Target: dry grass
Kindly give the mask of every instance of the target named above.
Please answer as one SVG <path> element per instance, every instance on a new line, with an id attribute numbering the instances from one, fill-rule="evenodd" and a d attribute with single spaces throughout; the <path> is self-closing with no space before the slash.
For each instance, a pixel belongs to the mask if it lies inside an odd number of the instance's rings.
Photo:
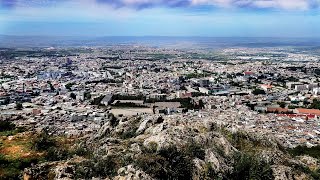
<path id="1" fill-rule="evenodd" d="M 1 145 L 0 150 L 0 154 L 4 155 L 6 159 L 12 159 L 10 160 L 25 158 L 33 158 L 40 157 L 44 154 L 43 153 L 37 152 L 32 149 L 32 141 L 33 137 L 32 134 L 28 133 L 20 133 L 13 136 L 10 136 L 6 138 L 2 138 L 0 141 Z"/>

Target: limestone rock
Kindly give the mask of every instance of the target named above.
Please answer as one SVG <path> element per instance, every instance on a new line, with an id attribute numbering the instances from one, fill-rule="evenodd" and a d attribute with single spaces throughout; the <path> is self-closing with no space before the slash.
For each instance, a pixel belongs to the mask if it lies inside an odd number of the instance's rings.
<path id="1" fill-rule="evenodd" d="M 117 173 L 118 173 L 118 176 L 117 176 L 113 179 L 118 180 L 142 180 L 140 179 L 146 180 L 150 180 L 154 179 L 152 178 L 144 172 L 140 170 L 136 170 L 133 166 L 134 165 L 129 165 L 125 167 L 119 169 Z"/>

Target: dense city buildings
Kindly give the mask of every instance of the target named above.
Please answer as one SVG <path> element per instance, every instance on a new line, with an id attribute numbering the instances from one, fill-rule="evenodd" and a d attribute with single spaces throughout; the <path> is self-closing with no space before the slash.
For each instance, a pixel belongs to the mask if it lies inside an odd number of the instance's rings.
<path id="1" fill-rule="evenodd" d="M 229 170 L 237 166 L 237 162 L 243 165 L 242 156 L 253 158 L 248 167 L 268 167 L 266 177 L 282 177 L 303 162 L 318 164 L 312 157 L 298 156 L 293 161 L 286 152 L 301 153 L 301 148 L 317 148 L 320 143 L 320 104 L 319 91 L 320 73 L 319 52 L 312 49 L 296 48 L 231 48 L 211 50 L 205 49 L 190 49 L 119 45 L 110 47 L 48 48 L 0 49 L 0 111 L 2 144 L 0 151 L 8 159 L 13 156 L 27 158 L 29 165 L 35 160 L 39 165 L 34 166 L 21 165 L 14 168 L 24 168 L 24 179 L 43 177 L 38 171 L 53 172 L 56 179 L 68 179 L 100 177 L 130 177 L 134 179 L 160 179 L 164 176 L 161 170 L 149 170 L 149 165 L 153 168 L 178 168 L 181 164 L 154 166 L 162 162 L 170 163 L 170 153 L 182 153 L 183 158 L 191 158 L 189 162 L 181 161 L 184 167 L 192 164 L 193 172 L 205 173 L 206 178 L 221 177 L 231 179 L 239 170 Z M 163 173 L 169 177 L 181 178 L 191 176 L 189 169 L 181 168 L 177 172 L 184 171 L 183 175 Z M 298 169 L 293 173 L 296 178 L 309 177 Z M 267 163 L 273 166 L 255 166 L 254 163 Z M 4 160 L 11 168 L 10 160 Z M 212 168 L 213 174 L 205 170 Z M 261 170 L 250 170 L 251 174 Z M 165 158 L 169 159 L 161 161 L 156 158 Z"/>
<path id="2" fill-rule="evenodd" d="M 242 129 L 258 133 L 271 134 L 279 138 L 285 145 L 292 147 L 305 144 L 312 146 L 319 144 L 318 137 L 320 133 L 319 123 L 320 109 L 320 101 L 318 96 L 320 75 L 319 56 L 314 53 L 303 53 L 296 49 L 276 48 L 267 49 L 247 48 L 224 49 L 217 51 L 167 49 L 138 46 L 117 46 L 108 48 L 54 48 L 21 50 L 17 49 L 1 49 L 1 83 L 0 88 L 1 118 L 8 119 L 15 117 L 17 124 L 40 130 L 48 126 L 53 133 L 75 136 L 87 134 L 98 130 L 106 117 L 112 114 L 116 116 L 159 116 L 181 118 L 188 121 L 189 116 L 197 115 L 203 119 L 210 118 L 231 128 Z M 21 104 L 20 108 L 16 107 Z"/>

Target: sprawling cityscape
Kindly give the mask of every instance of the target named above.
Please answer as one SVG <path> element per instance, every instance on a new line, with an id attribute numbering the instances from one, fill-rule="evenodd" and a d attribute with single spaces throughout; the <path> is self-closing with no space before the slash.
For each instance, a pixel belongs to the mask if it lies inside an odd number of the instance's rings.
<path id="1" fill-rule="evenodd" d="M 283 144 L 289 147 L 300 145 L 314 146 L 319 144 L 319 137 L 320 131 L 318 117 L 320 113 L 319 84 L 320 80 L 319 57 L 318 53 L 303 54 L 293 49 L 225 49 L 215 53 L 199 51 L 190 51 L 154 48 L 140 47 L 120 47 L 106 48 L 57 49 L 53 48 L 22 50 L 2 50 L 2 57 L 16 53 L 14 60 L 1 60 L 1 118 L 6 119 L 15 118 L 17 124 L 39 130 L 49 126 L 51 133 L 70 136 L 78 136 L 98 131 L 108 113 L 128 117 L 141 115 L 145 118 L 153 118 L 160 115 L 166 118 L 185 119 L 196 117 L 203 120 L 213 118 L 218 123 L 226 126 L 231 129 L 245 129 L 249 131 L 273 135 L 279 138 Z"/>
<path id="2" fill-rule="evenodd" d="M 153 143 L 159 148 L 165 147 L 169 144 L 185 144 L 193 135 L 183 131 L 194 131 L 196 137 L 204 133 L 208 133 L 214 127 L 230 133 L 244 132 L 254 136 L 272 138 L 274 143 L 283 148 L 314 147 L 319 146 L 320 124 L 320 86 L 319 51 L 314 49 L 285 47 L 281 48 L 230 48 L 215 50 L 191 50 L 141 46 L 120 45 L 103 48 L 86 47 L 78 48 L 20 48 L 1 49 L 0 119 L 11 122 L 17 127 L 22 128 L 26 137 L 34 137 L 30 133 L 46 131 L 50 136 L 63 138 L 74 141 L 78 139 L 90 139 L 89 142 L 104 137 L 107 144 L 118 144 L 117 139 L 130 139 L 131 148 L 139 148 L 139 142 L 146 146 Z M 25 171 L 25 179 L 30 179 L 34 172 Z M 219 163 L 214 161 L 206 151 L 205 155 L 210 163 Z M 21 156 L 30 156 L 21 148 Z M 104 147 L 109 154 L 115 150 Z M 14 132 L 8 139 L 17 138 Z M 0 151 L 6 154 L 6 147 Z M 8 143 L 5 137 L 2 144 Z"/>

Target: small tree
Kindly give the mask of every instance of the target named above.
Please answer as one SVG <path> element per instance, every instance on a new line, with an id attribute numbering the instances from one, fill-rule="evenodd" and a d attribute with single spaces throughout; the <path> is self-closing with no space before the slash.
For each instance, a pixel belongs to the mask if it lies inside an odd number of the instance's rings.
<path id="1" fill-rule="evenodd" d="M 55 147 L 56 145 L 55 139 L 49 136 L 48 132 L 44 130 L 45 131 L 43 131 L 35 138 L 33 143 L 33 147 L 35 150 L 39 150 L 41 151 L 46 150 L 52 147 Z"/>
<path id="2" fill-rule="evenodd" d="M 204 107 L 204 103 L 202 99 L 200 99 L 199 102 L 199 109 L 203 109 Z"/>
<path id="3" fill-rule="evenodd" d="M 265 94 L 267 93 L 263 90 L 261 89 L 254 89 L 252 92 L 252 94 L 256 95 Z"/>
<path id="4" fill-rule="evenodd" d="M 90 100 L 91 98 L 91 93 L 89 92 L 84 92 L 84 99 L 86 100 Z"/>
<path id="5" fill-rule="evenodd" d="M 0 121 L 0 132 L 9 131 L 14 130 L 16 128 L 15 124 L 11 123 L 13 122 L 5 121 Z"/>
<path id="6" fill-rule="evenodd" d="M 119 121 L 111 112 L 108 116 L 108 117 L 110 120 L 110 124 L 112 127 L 116 127 L 119 123 Z"/>
<path id="7" fill-rule="evenodd" d="M 8 97 L 10 96 L 6 97 L 3 103 L 4 105 L 8 105 L 10 102 L 10 97 Z"/>
<path id="8" fill-rule="evenodd" d="M 75 99 L 77 98 L 75 97 L 77 97 L 75 93 L 71 93 L 70 96 L 70 98 Z"/>
<path id="9" fill-rule="evenodd" d="M 75 85 L 73 83 L 69 83 L 65 85 L 65 88 L 69 90 L 70 92 L 72 90 L 72 86 Z"/>
<path id="10" fill-rule="evenodd" d="M 160 123 L 164 122 L 164 118 L 161 116 L 159 117 L 158 118 L 156 122 L 156 123 Z"/>
<path id="11" fill-rule="evenodd" d="M 23 108 L 23 107 L 22 103 L 18 102 L 16 102 L 16 107 L 15 105 L 16 110 L 22 110 Z"/>
<path id="12" fill-rule="evenodd" d="M 281 108 L 285 108 L 286 107 L 286 103 L 284 102 L 277 102 Z"/>
<path id="13" fill-rule="evenodd" d="M 55 89 L 51 82 L 52 81 L 47 81 L 48 85 L 49 83 L 50 89 L 51 91 L 55 91 Z"/>

